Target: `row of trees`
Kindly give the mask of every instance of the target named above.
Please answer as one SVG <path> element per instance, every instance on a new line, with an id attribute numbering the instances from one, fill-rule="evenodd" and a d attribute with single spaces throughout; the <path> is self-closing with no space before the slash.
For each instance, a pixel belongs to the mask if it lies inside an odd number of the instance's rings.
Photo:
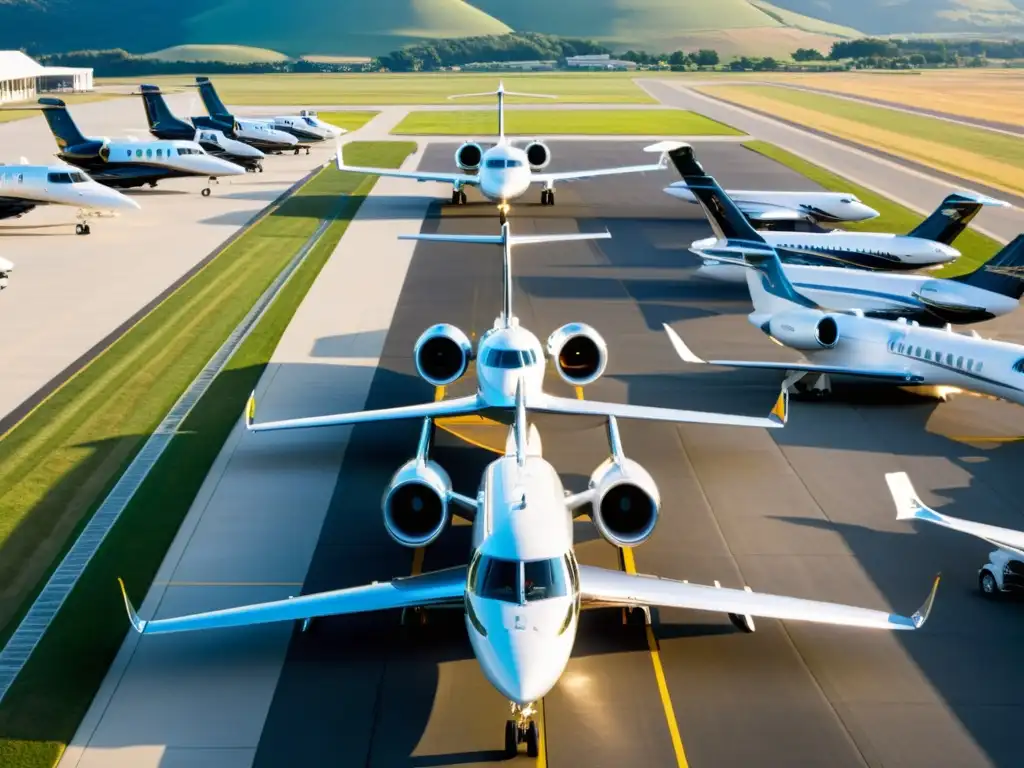
<path id="1" fill-rule="evenodd" d="M 377 59 L 378 66 L 395 72 L 430 71 L 477 62 L 498 62 L 544 60 L 561 61 L 569 57 L 580 55 L 609 54 L 612 50 L 593 41 L 534 33 L 510 33 L 512 34 L 449 39 L 432 40 L 393 51 Z"/>
<path id="2" fill-rule="evenodd" d="M 219 61 L 194 62 L 178 61 L 166 61 L 141 57 L 127 52 L 122 49 L 79 51 L 37 56 L 39 62 L 47 66 L 93 68 L 97 77 L 140 77 L 149 75 L 190 74 L 199 71 L 210 74 L 241 74 L 339 72 L 366 69 L 365 65 L 319 63 L 302 60 L 275 62 L 235 63 Z"/>

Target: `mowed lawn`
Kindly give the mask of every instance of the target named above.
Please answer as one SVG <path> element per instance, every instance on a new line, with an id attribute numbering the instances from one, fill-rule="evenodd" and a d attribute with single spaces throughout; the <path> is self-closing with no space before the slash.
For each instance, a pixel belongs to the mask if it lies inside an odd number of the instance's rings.
<path id="1" fill-rule="evenodd" d="M 346 110 L 342 111 L 320 111 L 318 117 L 326 122 L 350 132 L 360 128 L 379 114 L 377 111 L 363 111 Z"/>
<path id="2" fill-rule="evenodd" d="M 509 90 L 557 96 L 564 103 L 657 103 L 634 83 L 629 73 L 573 73 L 503 74 L 439 73 L 389 74 L 354 73 L 350 74 L 295 74 L 217 75 L 210 77 L 225 103 L 231 105 L 410 105 L 447 103 L 450 95 L 494 91 L 502 81 Z M 194 77 L 187 75 L 151 77 L 148 82 L 170 89 L 194 84 Z M 101 79 L 97 83 L 137 86 L 138 78 Z M 517 103 L 550 102 L 546 99 L 516 97 Z M 463 100 L 467 103 L 486 103 L 495 99 L 491 96 Z"/>
<path id="3" fill-rule="evenodd" d="M 925 218 L 921 215 L 874 192 L 851 182 L 777 146 L 763 141 L 750 141 L 743 146 L 775 160 L 799 173 L 829 191 L 853 193 L 863 202 L 879 212 L 879 217 L 863 222 L 842 224 L 843 228 L 852 231 L 908 233 Z M 938 277 L 950 277 L 970 272 L 993 256 L 1002 246 L 996 241 L 969 228 L 957 238 L 953 245 L 961 252 L 961 257 L 954 262 L 933 272 Z"/>
<path id="4" fill-rule="evenodd" d="M 919 162 L 931 167 L 1015 193 L 1024 192 L 1024 139 L 886 108 L 873 106 L 841 98 L 772 86 L 721 86 L 697 89 L 710 95 L 775 115 L 781 118 Z"/>
<path id="5" fill-rule="evenodd" d="M 230 246 L 0 440 L 0 586 L 3 590 L 0 642 L 5 640 L 57 561 L 160 420 L 258 298 L 326 217 L 335 221 L 186 420 L 101 547 L 0 707 L 0 765 L 4 768 L 51 768 L 73 735 L 128 628 L 115 578 L 124 577 L 134 601 L 141 602 L 178 528 L 296 308 L 376 179 L 327 168 Z M 353 160 L 365 165 L 398 166 L 415 145 L 410 142 L 354 142 L 348 147 Z"/>
<path id="6" fill-rule="evenodd" d="M 509 109 L 506 113 L 506 132 L 512 134 L 554 135 L 559 134 L 594 135 L 611 134 L 634 135 L 743 135 L 734 128 L 688 111 L 672 109 L 623 109 L 521 110 Z M 497 118 L 495 112 L 490 110 L 459 110 L 455 111 L 415 111 L 406 116 L 391 133 L 399 135 L 475 135 L 497 133 Z"/>

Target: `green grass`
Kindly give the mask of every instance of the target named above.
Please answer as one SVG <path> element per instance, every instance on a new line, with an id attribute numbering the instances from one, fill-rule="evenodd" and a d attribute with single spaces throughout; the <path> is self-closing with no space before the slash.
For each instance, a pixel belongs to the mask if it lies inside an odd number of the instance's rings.
<path id="1" fill-rule="evenodd" d="M 323 217 L 338 216 L 282 293 L 193 410 L 104 543 L 0 707 L 0 766 L 7 768 L 52 768 L 77 728 L 128 629 L 115 578 L 124 577 L 133 599 L 140 602 L 202 483 L 290 319 L 375 180 L 327 168 L 278 210 L 248 232 L 0 441 L 0 471 L 19 488 L 19 496 L 30 505 L 33 496 L 52 513 L 53 499 L 92 488 L 89 510 L 93 510 L 144 439 L 256 299 L 313 232 Z M 352 142 L 348 151 L 362 163 L 397 167 L 415 146 L 406 142 Z M 34 494 L 11 473 L 14 466 L 32 475 Z M 33 520 L 39 504 L 23 511 L 22 519 Z"/>
<path id="2" fill-rule="evenodd" d="M 122 97 L 124 94 L 96 92 L 98 93 L 83 93 L 79 94 L 69 93 L 40 94 L 40 96 L 54 96 L 61 99 L 70 105 L 99 101 Z M 19 110 L 17 111 L 0 111 L 0 123 L 42 115 L 39 110 Z M 36 100 L 24 102 L 13 102 L 5 104 L 5 108 L 36 105 Z M 11 162 L 9 156 L 6 161 Z"/>
<path id="3" fill-rule="evenodd" d="M 277 51 L 249 46 L 233 45 L 177 45 L 144 55 L 144 58 L 164 61 L 203 62 L 213 61 L 234 63 L 273 62 L 289 61 L 289 57 Z"/>
<path id="4" fill-rule="evenodd" d="M 636 85 L 628 73 L 572 73 L 530 74 L 424 73 L 420 74 L 308 74 L 218 75 L 212 78 L 225 103 L 240 106 L 271 105 L 401 105 L 450 104 L 449 95 L 493 91 L 502 80 L 509 90 L 554 95 L 563 103 L 657 103 L 654 99 Z M 147 81 L 171 89 L 194 84 L 194 78 L 188 75 L 154 77 Z M 99 83 L 137 86 L 138 78 L 102 79 Z M 459 103 L 494 103 L 492 96 L 463 100 Z M 551 103 L 548 99 L 517 98 L 512 103 Z"/>
<path id="5" fill-rule="evenodd" d="M 879 212 L 879 217 L 868 221 L 844 224 L 843 228 L 854 231 L 907 233 L 926 218 L 917 213 L 879 194 L 853 183 L 777 146 L 759 140 L 743 143 L 748 148 L 772 159 L 792 169 L 828 190 L 854 193 L 863 202 Z M 961 253 L 961 257 L 954 262 L 934 272 L 938 277 L 950 277 L 970 272 L 993 256 L 1002 246 L 996 241 L 969 228 L 959 236 L 954 245 Z"/>
<path id="6" fill-rule="evenodd" d="M 373 111 L 347 111 L 331 111 L 320 112 L 318 116 L 326 122 L 351 132 L 361 127 L 380 113 Z"/>
<path id="7" fill-rule="evenodd" d="M 688 135 L 743 135 L 731 127 L 694 113 L 675 109 L 651 110 L 582 110 L 512 110 L 506 112 L 506 131 L 511 134 L 553 135 L 558 134 Z M 399 135 L 475 135 L 495 133 L 497 129 L 497 117 L 491 110 L 460 110 L 456 111 L 415 111 L 408 114 L 391 133 Z"/>

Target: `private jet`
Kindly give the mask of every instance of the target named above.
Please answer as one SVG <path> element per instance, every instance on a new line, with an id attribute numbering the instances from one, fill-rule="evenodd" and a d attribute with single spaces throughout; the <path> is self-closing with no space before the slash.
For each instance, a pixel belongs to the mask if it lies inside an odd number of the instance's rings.
<path id="1" fill-rule="evenodd" d="M 211 156 L 218 157 L 241 166 L 249 171 L 262 172 L 265 154 L 255 147 L 227 136 L 223 131 L 211 128 L 201 128 L 192 123 L 181 120 L 170 111 L 163 94 L 158 85 L 142 84 L 138 93 L 142 98 L 151 134 L 158 139 L 195 141 Z"/>
<path id="2" fill-rule="evenodd" d="M 886 480 L 897 510 L 897 520 L 918 520 L 974 536 L 998 548 L 989 554 L 989 560 L 978 570 L 979 590 L 988 598 L 1011 592 L 1017 593 L 1024 592 L 1024 533 L 1010 529 L 965 520 L 942 514 L 924 504 L 919 497 L 906 473 L 886 473 Z"/>
<path id="3" fill-rule="evenodd" d="M 10 165 L 0 164 L 0 219 L 19 217 L 39 206 L 50 205 L 78 206 L 76 235 L 88 235 L 92 231 L 86 220 L 92 216 L 129 210 L 137 210 L 140 206 L 132 199 L 111 188 L 98 183 L 76 168 L 64 165 Z"/>
<path id="4" fill-rule="evenodd" d="M 516 147 L 505 133 L 504 100 L 506 96 L 520 96 L 542 98 L 556 98 L 552 96 L 506 91 L 500 82 L 495 92 L 456 95 L 448 98 L 463 98 L 496 95 L 497 100 L 498 134 L 496 143 L 485 150 L 480 144 L 468 141 L 459 146 L 454 157 L 459 173 L 414 171 L 348 166 L 344 164 L 340 145 L 337 151 L 337 165 L 340 170 L 382 176 L 451 184 L 453 189 L 451 199 L 453 205 L 467 203 L 465 187 L 474 185 L 487 199 L 498 203 L 501 223 L 505 222 L 511 201 L 523 196 L 532 184 L 544 184 L 540 197 L 541 205 L 555 205 L 554 183 L 622 174 L 658 171 L 667 168 L 666 152 L 678 143 L 664 142 L 647 147 L 645 151 L 662 153 L 660 163 L 654 164 L 555 173 L 543 171 L 551 162 L 551 153 L 546 144 L 536 139 L 529 141 L 524 148 Z"/>
<path id="5" fill-rule="evenodd" d="M 902 317 L 894 321 L 866 317 L 863 311 L 836 312 L 815 303 L 797 291 L 787 277 L 777 253 L 754 228 L 711 177 L 703 175 L 691 153 L 691 187 L 696 192 L 706 213 L 715 210 L 731 231 L 730 252 L 743 252 L 743 259 L 735 262 L 745 270 L 754 310 L 747 319 L 779 344 L 798 351 L 807 357 L 807 362 L 772 362 L 723 360 L 705 361 L 694 354 L 671 327 L 663 325 L 677 353 L 685 362 L 744 368 L 758 368 L 788 372 L 782 387 L 822 394 L 831 391 L 831 375 L 853 376 L 905 385 L 933 385 L 943 389 L 974 391 L 1024 405 L 1024 346 L 983 338 L 975 332 L 968 335 L 955 333 L 949 325 L 942 329 L 924 326 Z M 810 387 L 804 387 L 805 379 L 811 379 Z"/>
<path id="6" fill-rule="evenodd" d="M 220 158 L 210 156 L 194 141 L 163 140 L 145 142 L 85 137 L 75 123 L 62 100 L 49 97 L 39 98 L 38 104 L 24 109 L 41 109 L 58 145 L 58 158 L 85 171 L 96 181 L 109 187 L 130 188 L 148 185 L 154 188 L 159 181 L 171 178 L 202 177 L 212 180 L 225 176 L 244 175 L 246 171 L 243 167 Z M 211 191 L 209 186 L 202 189 L 202 196 L 209 196 Z"/>
<path id="7" fill-rule="evenodd" d="M 816 225 L 849 222 L 860 222 L 878 217 L 879 213 L 859 200 L 855 194 L 818 191 L 773 191 L 727 190 L 727 194 L 750 221 L 760 228 L 781 228 L 799 221 Z M 697 205 L 699 201 L 683 180 L 673 183 L 662 191 L 676 198 Z"/>
<path id="8" fill-rule="evenodd" d="M 599 534 L 614 547 L 633 547 L 647 540 L 656 526 L 661 498 L 653 478 L 638 462 L 625 456 L 615 416 L 608 416 L 609 457 L 593 472 L 587 490 L 573 495 L 564 489 L 558 472 L 544 457 L 537 427 L 527 425 L 528 385 L 521 369 L 516 378 L 514 418 L 503 455 L 486 466 L 475 498 L 456 493 L 445 470 L 428 456 L 434 422 L 425 418 L 416 456 L 397 471 L 382 499 L 384 526 L 394 540 L 408 547 L 423 547 L 436 540 L 447 527 L 455 504 L 465 509 L 473 524 L 468 565 L 351 588 L 154 621 L 141 619 L 120 583 L 131 626 L 142 635 L 247 626 L 278 621 L 298 622 L 303 629 L 319 617 L 394 609 L 448 608 L 462 611 L 473 652 L 487 680 L 510 702 L 511 716 L 504 728 L 505 756 L 515 757 L 523 744 L 529 758 L 539 756 L 539 730 L 535 717 L 537 704 L 554 688 L 571 659 L 581 611 L 596 608 L 639 609 L 642 617 L 652 606 L 725 613 L 740 632 L 754 632 L 756 617 L 885 630 L 917 630 L 929 617 L 938 585 L 937 577 L 921 608 L 911 616 L 838 604 L 715 586 L 709 586 L 579 564 L 574 553 L 573 518 L 587 504 Z"/>
<path id="9" fill-rule="evenodd" d="M 925 273 L 897 273 L 783 263 L 783 272 L 798 292 L 817 304 L 838 311 L 862 311 L 866 316 L 887 319 L 907 318 L 923 325 L 969 324 L 1002 316 L 1016 309 L 1024 290 L 1024 235 L 1020 235 L 985 263 L 969 273 L 950 278 L 933 277 Z"/>
<path id="10" fill-rule="evenodd" d="M 317 143 L 340 136 L 344 131 L 321 120 L 311 111 L 295 116 L 273 117 L 268 119 L 238 117 L 229 112 L 208 77 L 196 77 L 196 85 L 209 116 L 205 118 L 192 118 L 197 125 L 207 127 L 232 126 L 238 139 L 252 144 L 265 151 L 280 152 L 292 148 L 297 155 L 302 148 L 309 155 L 311 143 Z"/>
<path id="11" fill-rule="evenodd" d="M 836 230 L 825 232 L 760 232 L 761 239 L 774 248 L 783 262 L 789 264 L 837 266 L 883 271 L 907 271 L 938 266 L 955 260 L 961 253 L 950 245 L 984 206 L 1008 207 L 1007 203 L 972 192 L 956 192 L 947 196 L 932 214 L 906 235 Z M 721 209 L 713 208 L 706 211 L 715 236 L 693 242 L 689 249 L 704 261 L 696 273 L 701 277 L 730 282 L 743 282 L 745 270 L 726 259 L 743 254 L 744 242 L 724 218 Z M 692 177 L 695 183 L 706 177 L 702 170 Z M 689 179 L 683 178 L 692 193 L 697 193 Z M 685 173 L 694 174 L 696 169 L 690 167 Z"/>
<path id="12" fill-rule="evenodd" d="M 413 353 L 418 375 L 435 387 L 445 387 L 460 379 L 476 359 L 477 392 L 473 395 L 414 405 L 359 412 L 255 423 L 255 399 L 251 397 L 246 410 L 246 428 L 255 432 L 335 426 L 409 418 L 437 418 L 497 411 L 511 412 L 521 380 L 527 408 L 532 411 L 561 414 L 601 416 L 685 423 L 701 423 L 771 428 L 784 426 L 787 416 L 788 394 L 784 389 L 767 417 L 754 417 L 565 398 L 543 392 L 547 351 L 559 376 L 569 385 L 582 388 L 596 381 L 604 373 L 608 360 L 607 344 L 595 329 L 581 323 L 570 323 L 554 331 L 543 348 L 536 336 L 522 326 L 512 312 L 511 248 L 516 245 L 606 239 L 611 236 L 608 232 L 553 235 L 511 235 L 507 221 L 498 236 L 429 234 L 402 235 L 399 239 L 424 241 L 500 245 L 503 253 L 503 308 L 492 328 L 482 334 L 475 350 L 467 335 L 455 326 L 443 323 L 429 327 L 417 340 Z"/>

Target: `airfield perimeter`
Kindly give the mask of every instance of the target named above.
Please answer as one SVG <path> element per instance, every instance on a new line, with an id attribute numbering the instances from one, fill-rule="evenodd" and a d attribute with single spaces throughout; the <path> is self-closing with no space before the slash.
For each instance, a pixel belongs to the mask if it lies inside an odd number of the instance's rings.
<path id="1" fill-rule="evenodd" d="M 933 489 L 986 522 L 1018 527 L 1020 442 L 967 444 L 962 435 L 1024 435 L 1024 411 L 1015 406 L 961 395 L 944 404 L 899 392 L 842 388 L 834 403 L 793 403 L 789 426 L 775 432 L 622 422 L 625 450 L 652 472 L 665 504 L 653 538 L 634 552 L 639 572 L 904 611 L 917 607 L 935 570 L 946 573 L 935 614 L 923 632 L 899 635 L 760 621 L 755 635 L 739 635 L 724 616 L 668 611 L 654 615 L 665 684 L 659 686 L 644 630 L 611 611 L 585 615 L 573 661 L 558 688 L 542 702 L 545 765 L 695 765 L 1011 765 L 1018 754 L 1014 728 L 1024 708 L 1018 652 L 1023 627 L 1017 606 L 983 602 L 976 594 L 976 571 L 986 548 L 968 539 L 896 524 L 883 473 L 905 468 L 931 501 Z M 506 703 L 489 687 L 472 659 L 460 616 L 434 612 L 423 627 L 400 628 L 395 613 L 325 620 L 289 644 L 289 626 L 128 640 L 62 766 L 274 766 L 285 764 L 462 765 L 497 762 Z M 699 212 L 659 192 L 675 175 L 666 173 L 562 186 L 555 209 L 519 202 L 511 214 L 513 233 L 610 229 L 610 242 L 518 248 L 513 257 L 516 314 L 542 339 L 565 321 L 592 323 L 609 341 L 610 372 L 585 395 L 640 403 L 763 414 L 774 400 L 779 380 L 771 374 L 686 367 L 675 358 L 660 325 L 671 322 L 699 355 L 729 357 L 785 355 L 745 321 L 750 302 L 742 288 L 696 281 L 685 245 L 710 231 Z M 141 611 L 160 616 L 361 583 L 464 561 L 469 528 L 457 524 L 421 556 L 391 543 L 380 524 L 379 498 L 391 474 L 414 450 L 418 424 L 262 435 L 232 433 Z M 434 394 L 414 373 L 410 352 L 418 333 L 433 322 L 449 321 L 478 336 L 491 324 L 500 304 L 500 262 L 488 247 L 398 243 L 394 235 L 408 231 L 491 232 L 497 228 L 493 208 L 470 193 L 469 207 L 440 206 L 444 187 L 381 180 L 293 320 L 258 390 L 260 420 L 419 401 Z M 607 453 L 600 419 L 538 419 L 546 454 L 576 491 Z M 801 189 L 807 181 L 732 142 L 696 143 L 701 162 L 728 187 Z M 552 142 L 553 169 L 636 162 L 641 142 Z M 941 185 L 895 168 L 872 180 L 875 167 L 860 163 L 858 180 L 926 211 L 942 196 Z M 436 454 L 462 492 L 472 492 L 489 453 L 442 436 Z M 580 561 L 614 567 L 620 556 L 583 521 L 576 526 Z M 421 167 L 447 168 L 455 145 L 435 141 L 424 151 Z M 1024 227 L 985 212 L 978 223 L 1006 240 Z M 1003 338 L 1021 339 L 1017 315 L 990 325 Z M 673 745 L 667 712 L 673 712 L 685 756 Z M 857 158 L 837 144 L 833 165 Z M 551 375 L 551 391 L 570 391 Z"/>

